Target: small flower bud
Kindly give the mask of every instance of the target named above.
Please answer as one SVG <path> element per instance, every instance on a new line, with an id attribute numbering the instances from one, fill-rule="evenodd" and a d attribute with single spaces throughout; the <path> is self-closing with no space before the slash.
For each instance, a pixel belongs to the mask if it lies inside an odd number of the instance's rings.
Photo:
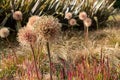
<path id="1" fill-rule="evenodd" d="M 86 18 L 84 21 L 84 25 L 87 27 L 90 27 L 92 23 L 92 20 L 90 18 Z"/>
<path id="2" fill-rule="evenodd" d="M 4 27 L 5 28 L 1 28 L 0 31 L 0 37 L 2 38 L 6 38 L 9 34 L 9 29 Z"/>
<path id="3" fill-rule="evenodd" d="M 76 20 L 74 19 L 70 19 L 69 22 L 70 25 L 73 26 L 77 24 Z"/>
<path id="4" fill-rule="evenodd" d="M 72 13 L 69 12 L 65 14 L 65 18 L 69 20 L 70 19 L 72 18 Z"/>
<path id="5" fill-rule="evenodd" d="M 22 16 L 23 16 L 21 11 L 15 11 L 13 14 L 13 19 L 18 20 L 16 21 L 21 21 L 22 20 Z"/>
<path id="6" fill-rule="evenodd" d="M 85 20 L 87 17 L 87 13 L 83 11 L 84 12 L 80 12 L 79 15 L 79 19 L 81 20 Z"/>

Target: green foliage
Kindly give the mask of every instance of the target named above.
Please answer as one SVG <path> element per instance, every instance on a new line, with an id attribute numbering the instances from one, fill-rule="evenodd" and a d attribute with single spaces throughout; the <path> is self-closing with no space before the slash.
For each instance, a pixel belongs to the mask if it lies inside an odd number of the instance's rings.
<path id="1" fill-rule="evenodd" d="M 115 4 L 114 5 L 115 8 L 119 8 L 120 10 L 120 0 L 116 0 Z"/>
<path id="2" fill-rule="evenodd" d="M 102 77 L 104 76 L 100 73 L 99 73 L 96 79 L 97 80 L 103 80 Z"/>
<path id="3" fill-rule="evenodd" d="M 7 22 L 10 20 L 8 19 L 13 20 L 11 17 L 12 16 L 12 12 L 18 10 L 22 11 L 23 15 L 23 19 L 22 24 L 24 26 L 28 20 L 29 17 L 33 15 L 40 15 L 38 16 L 45 15 L 52 15 L 60 19 L 60 22 L 67 24 L 69 23 L 64 19 L 64 16 L 66 12 L 70 12 L 73 13 L 75 19 L 77 19 L 78 23 L 80 23 L 79 18 L 78 20 L 78 15 L 80 11 L 86 11 L 88 15 L 88 17 L 92 18 L 93 22 L 93 26 L 95 26 L 92 28 L 95 28 L 106 23 L 106 22 L 110 16 L 115 14 L 116 10 L 116 9 L 113 8 L 113 6 L 115 2 L 116 1 L 114 1 L 109 4 L 108 5 L 108 1 L 104 0 L 98 0 L 94 1 L 90 0 L 91 1 L 87 0 L 63 0 L 65 1 L 57 0 L 58 1 L 54 0 L 1 0 L 0 5 L 0 18 L 1 16 L 0 22 L 0 26 L 4 26 L 4 25 L 9 26 L 10 24 L 8 25 L 7 24 Z M 11 26 L 15 26 L 17 24 L 14 23 L 13 25 L 12 23 Z M 82 27 L 83 25 L 80 24 Z M 97 17 L 96 18 L 96 19 L 93 18 Z M 64 25 L 63 26 L 64 28 Z"/>
<path id="4" fill-rule="evenodd" d="M 12 77 L 14 75 L 17 69 L 18 68 L 14 65 L 9 65 L 9 67 L 5 69 L 4 68 L 1 72 L 0 70 L 0 79 L 3 78 L 4 78 L 7 77 L 5 78 Z M 6 67 L 7 67 L 7 66 L 6 65 Z"/>

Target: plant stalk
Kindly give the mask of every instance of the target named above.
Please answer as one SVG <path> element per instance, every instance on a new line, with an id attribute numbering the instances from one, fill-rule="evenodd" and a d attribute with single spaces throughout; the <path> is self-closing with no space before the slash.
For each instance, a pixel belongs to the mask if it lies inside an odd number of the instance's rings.
<path id="1" fill-rule="evenodd" d="M 87 45 L 88 41 L 89 28 L 89 27 L 84 26 L 84 31 L 85 41 L 85 45 Z"/>
<path id="2" fill-rule="evenodd" d="M 52 78 L 52 73 L 51 60 L 50 53 L 49 42 L 46 43 L 48 54 L 49 60 L 49 64 L 50 68 L 49 66 L 50 74 L 50 80 L 54 80 Z"/>
<path id="3" fill-rule="evenodd" d="M 17 31 L 22 27 L 21 22 L 22 21 L 17 21 L 17 25 L 16 29 Z"/>
<path id="4" fill-rule="evenodd" d="M 86 31 L 86 40 L 88 43 L 88 39 L 89 29 L 87 26 Z"/>
<path id="5" fill-rule="evenodd" d="M 40 80 L 39 75 L 37 68 L 36 57 L 35 59 L 35 54 L 32 44 L 30 45 L 32 52 L 32 53 L 34 60 L 34 64 L 36 72 L 36 73 L 38 80 Z"/>

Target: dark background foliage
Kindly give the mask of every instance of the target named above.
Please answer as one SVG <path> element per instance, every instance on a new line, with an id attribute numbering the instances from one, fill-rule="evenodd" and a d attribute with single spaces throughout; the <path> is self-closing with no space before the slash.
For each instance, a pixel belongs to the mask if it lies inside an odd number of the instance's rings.
<path id="1" fill-rule="evenodd" d="M 114 5 L 115 8 L 119 8 L 120 10 L 120 0 L 116 0 L 115 4 Z"/>

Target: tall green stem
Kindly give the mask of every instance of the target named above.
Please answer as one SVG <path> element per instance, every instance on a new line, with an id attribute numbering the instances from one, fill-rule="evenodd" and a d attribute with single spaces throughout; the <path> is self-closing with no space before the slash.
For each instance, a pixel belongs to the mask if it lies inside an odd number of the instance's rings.
<path id="1" fill-rule="evenodd" d="M 32 44 L 30 45 L 32 52 L 32 53 L 34 60 L 34 64 L 36 72 L 36 73 L 38 80 L 40 80 L 39 75 L 37 68 L 37 64 L 35 56 L 35 54 Z"/>
<path id="2" fill-rule="evenodd" d="M 87 26 L 86 31 L 86 40 L 88 43 L 88 34 L 89 28 Z"/>
<path id="3" fill-rule="evenodd" d="M 86 26 L 84 26 L 84 38 L 86 41 Z"/>
<path id="4" fill-rule="evenodd" d="M 22 27 L 21 22 L 22 21 L 17 21 L 16 31 L 17 29 L 17 31 Z"/>
<path id="5" fill-rule="evenodd" d="M 46 43 L 48 54 L 49 60 L 49 64 L 50 68 L 49 66 L 50 74 L 50 80 L 54 80 L 52 78 L 52 73 L 51 60 L 50 53 L 49 42 Z"/>

